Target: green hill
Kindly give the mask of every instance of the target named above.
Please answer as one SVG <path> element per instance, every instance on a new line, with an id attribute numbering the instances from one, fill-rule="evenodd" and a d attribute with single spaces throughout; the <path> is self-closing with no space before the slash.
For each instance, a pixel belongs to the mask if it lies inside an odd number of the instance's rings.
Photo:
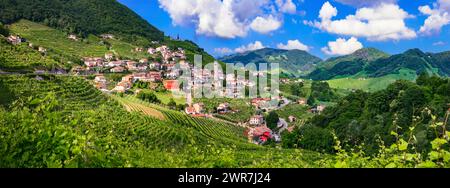
<path id="1" fill-rule="evenodd" d="M 227 63 L 242 63 L 245 65 L 251 63 L 259 64 L 260 63 L 279 63 L 281 68 L 283 72 L 291 74 L 297 76 L 304 75 L 308 73 L 313 70 L 317 63 L 321 62 L 321 59 L 310 54 L 304 51 L 298 50 L 284 50 L 276 49 L 267 48 L 263 49 L 236 54 L 230 55 L 218 59 Z"/>
<path id="2" fill-rule="evenodd" d="M 426 72 L 436 74 L 443 76 L 450 76 L 449 68 L 450 70 L 450 64 L 444 64 L 450 60 L 445 60 L 445 56 L 441 55 L 437 55 L 438 59 L 433 57 L 437 54 L 429 53 L 425 53 L 418 49 L 411 49 L 401 54 L 390 56 L 392 57 L 377 60 L 370 63 L 365 69 L 365 70 L 370 77 L 374 77 L 385 76 L 385 75 L 398 73 L 399 69 L 407 69 L 414 70 L 418 74 L 422 72 Z"/>
<path id="3" fill-rule="evenodd" d="M 19 54 L 32 56 L 36 58 L 28 59 L 18 57 L 14 59 L 22 59 L 17 63 L 0 63 L 0 68 L 10 71 L 13 65 L 17 71 L 21 67 L 30 70 L 34 68 L 49 69 L 56 67 L 67 69 L 74 65 L 81 64 L 80 60 L 84 57 L 103 57 L 105 53 L 111 52 L 123 59 L 131 59 L 138 60 L 142 58 L 154 59 L 157 56 L 152 56 L 145 51 L 141 52 L 133 50 L 138 47 L 143 47 L 118 39 L 103 39 L 94 35 L 90 34 L 83 38 L 77 41 L 68 39 L 68 33 L 34 22 L 27 20 L 21 20 L 7 26 L 11 34 L 19 35 L 27 40 L 27 42 L 33 44 L 34 48 L 43 47 L 47 50 L 47 54 L 42 54 L 28 47 L 26 43 L 16 46 L 11 45 L 3 39 L 2 45 L 6 47 L 0 49 L 1 54 L 9 54 L 6 59 L 14 58 L 14 54 L 19 55 Z M 166 36 L 160 45 L 166 45 L 172 49 L 183 48 L 189 61 L 193 63 L 194 55 L 198 54 L 203 56 L 204 63 L 209 63 L 214 61 L 215 59 L 196 44 L 190 41 L 172 40 Z M 51 66 L 47 63 L 40 63 L 35 59 L 38 58 L 52 60 Z M 7 49 L 14 49 L 15 53 L 9 50 Z M 72 61 L 72 64 L 67 63 Z"/>
<path id="4" fill-rule="evenodd" d="M 374 48 L 364 48 L 353 53 L 349 55 L 331 58 L 325 61 L 321 62 L 315 70 L 310 73 L 308 77 L 315 80 L 327 80 L 331 79 L 335 77 L 342 77 L 347 76 L 354 75 L 364 70 L 364 67 L 372 61 L 383 58 L 389 57 L 389 55 L 381 51 Z"/>
<path id="5" fill-rule="evenodd" d="M 333 57 L 324 61 L 320 63 L 319 62 L 319 67 L 322 67 L 331 68 L 337 64 L 342 62 L 359 60 L 365 62 L 365 63 L 373 61 L 381 58 L 385 58 L 390 56 L 390 55 L 386 53 L 375 48 L 364 48 L 359 50 L 358 50 L 353 53 L 349 55 L 341 56 L 337 57 Z"/>
<path id="6" fill-rule="evenodd" d="M 121 37 L 126 41 L 135 43 L 141 45 L 148 45 L 152 40 L 162 41 L 164 36 L 162 32 L 150 24 L 128 8 L 114 0 L 21 0 L 9 1 L 11 0 L 0 0 L 0 21 L 7 25 L 18 21 L 21 19 L 27 19 L 35 22 L 44 23 L 45 25 L 63 30 L 69 33 L 74 33 L 86 36 L 90 34 L 98 35 L 108 33 L 114 34 Z"/>
<path id="7" fill-rule="evenodd" d="M 422 72 L 426 72 L 443 76 L 450 76 L 449 52 L 435 53 L 425 53 L 418 49 L 412 49 L 400 54 L 390 56 L 378 50 L 371 48 L 360 50 L 350 55 L 330 59 L 320 64 L 317 69 L 307 76 L 315 80 L 325 80 L 336 79 L 345 77 L 372 78 L 384 77 L 390 75 L 399 75 L 401 70 L 410 70 L 418 74 Z"/>

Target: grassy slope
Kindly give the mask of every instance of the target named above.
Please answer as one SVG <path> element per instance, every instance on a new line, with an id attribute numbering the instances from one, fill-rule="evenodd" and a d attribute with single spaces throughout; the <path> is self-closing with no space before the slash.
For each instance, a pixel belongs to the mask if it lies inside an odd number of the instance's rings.
<path id="1" fill-rule="evenodd" d="M 78 57 L 102 57 L 106 53 L 110 51 L 107 46 L 101 43 L 102 39 L 90 34 L 87 38 L 78 41 L 74 41 L 67 38 L 68 34 L 64 32 L 33 22 L 26 20 L 21 20 L 18 22 L 13 24 L 9 27 L 12 33 L 18 34 L 26 39 L 35 45 L 44 47 L 55 51 L 55 53 Z M 131 51 L 137 47 L 128 43 L 113 39 L 108 39 L 107 42 L 111 44 L 111 51 L 117 52 L 121 57 L 135 59 L 147 57 L 144 51 L 139 53 Z"/>
<path id="2" fill-rule="evenodd" d="M 82 40 L 74 41 L 67 38 L 68 34 L 59 30 L 54 29 L 41 24 L 32 22 L 27 20 L 20 20 L 20 21 L 9 26 L 10 30 L 15 34 L 18 34 L 37 46 L 42 46 L 52 51 L 56 54 L 64 55 L 73 59 L 79 59 L 83 57 L 101 57 L 108 52 L 112 52 L 124 59 L 133 59 L 137 60 L 143 58 L 150 58 L 151 56 L 145 52 L 136 52 L 133 50 L 137 47 L 145 47 L 143 46 L 137 46 L 133 44 L 119 40 L 111 39 L 103 40 L 111 45 L 110 47 L 101 42 L 103 39 L 93 35 L 90 35 Z M 204 64 L 213 62 L 214 58 L 195 44 L 188 41 L 178 41 L 167 38 L 160 45 L 167 45 L 172 49 L 181 48 L 185 49 L 188 61 L 193 62 L 195 54 L 202 55 Z M 220 63 L 224 66 L 222 62 Z"/>
<path id="3" fill-rule="evenodd" d="M 401 69 L 399 74 L 392 74 L 380 77 L 372 78 L 367 78 L 361 79 L 364 77 L 354 76 L 346 78 L 341 78 L 329 80 L 330 87 L 338 89 L 344 89 L 348 90 L 353 89 L 358 89 L 366 91 L 376 91 L 384 89 L 390 84 L 400 79 L 409 80 L 413 81 L 416 77 L 416 72 L 411 70 L 405 69 Z"/>
<path id="4" fill-rule="evenodd" d="M 184 105 L 186 102 L 185 98 L 177 98 L 173 97 L 172 93 L 169 91 L 165 92 L 154 92 L 154 93 L 157 97 L 163 104 L 168 104 L 170 101 L 170 99 L 174 99 L 174 101 L 178 104 Z"/>

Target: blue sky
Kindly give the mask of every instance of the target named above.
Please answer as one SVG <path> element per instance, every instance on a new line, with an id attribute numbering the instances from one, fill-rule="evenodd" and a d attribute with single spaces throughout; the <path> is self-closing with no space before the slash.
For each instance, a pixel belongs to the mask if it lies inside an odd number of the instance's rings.
<path id="1" fill-rule="evenodd" d="M 149 22 L 170 36 L 174 37 L 178 35 L 183 39 L 191 40 L 195 42 L 211 54 L 217 57 L 232 53 L 240 52 L 264 47 L 306 50 L 312 54 L 322 58 L 348 54 L 363 47 L 374 47 L 391 54 L 400 53 L 411 48 L 419 48 L 427 52 L 437 52 L 450 50 L 450 0 L 334 0 L 324 1 L 318 0 L 178 0 L 118 0 L 123 4 L 127 6 Z"/>

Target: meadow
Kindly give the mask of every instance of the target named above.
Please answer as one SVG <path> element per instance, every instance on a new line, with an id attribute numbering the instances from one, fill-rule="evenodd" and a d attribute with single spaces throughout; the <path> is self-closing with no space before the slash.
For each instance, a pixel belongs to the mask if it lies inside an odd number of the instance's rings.
<path id="1" fill-rule="evenodd" d="M 377 91 L 384 89 L 389 85 L 400 79 L 412 81 L 416 79 L 416 75 L 415 71 L 413 71 L 406 69 L 401 69 L 398 74 L 392 74 L 380 77 L 373 78 L 369 78 L 358 76 L 342 78 L 334 79 L 326 81 L 330 84 L 330 87 L 338 89 L 351 90 L 355 90 L 359 89 L 360 90 L 372 92 Z"/>

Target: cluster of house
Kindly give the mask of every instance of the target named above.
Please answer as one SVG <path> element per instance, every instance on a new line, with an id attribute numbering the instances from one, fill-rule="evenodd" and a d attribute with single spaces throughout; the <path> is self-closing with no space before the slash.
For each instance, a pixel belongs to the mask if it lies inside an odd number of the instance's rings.
<path id="1" fill-rule="evenodd" d="M 112 91 L 117 92 L 125 92 L 131 88 L 134 82 L 138 81 L 147 82 L 163 82 L 164 87 L 168 90 L 174 90 L 178 89 L 178 82 L 175 80 L 181 75 L 181 69 L 176 66 L 177 59 L 180 65 L 190 65 L 186 62 L 186 58 L 184 50 L 180 48 L 176 51 L 172 51 L 166 46 L 162 46 L 155 49 L 150 47 L 147 52 L 151 54 L 160 53 L 164 59 L 160 62 L 151 62 L 147 59 L 142 59 L 138 61 L 128 60 L 118 60 L 113 53 L 107 53 L 102 57 L 87 57 L 83 58 L 85 67 L 75 67 L 72 71 L 76 74 L 89 73 L 87 74 L 98 73 L 98 68 L 107 69 L 112 73 L 122 73 L 127 71 L 132 73 L 123 77 L 122 79 L 115 87 Z M 106 90 L 106 81 L 103 75 L 97 75 L 95 82 L 97 88 Z M 115 37 L 109 34 L 105 34 L 100 36 L 105 39 L 111 39 Z M 143 51 L 143 48 L 136 48 L 137 51 Z M 69 38 L 75 39 L 76 35 Z"/>
<path id="2" fill-rule="evenodd" d="M 144 58 L 138 61 L 128 60 L 121 60 L 117 59 L 113 53 L 107 53 L 102 57 L 87 57 L 83 58 L 84 63 L 85 67 L 78 67 L 72 71 L 77 74 L 91 72 L 90 70 L 94 69 L 103 68 L 109 69 L 110 72 L 115 73 L 122 73 L 127 71 L 132 72 L 144 72 L 150 70 L 163 71 L 165 77 L 172 79 L 175 79 L 180 76 L 180 69 L 176 68 L 176 61 L 178 60 L 180 64 L 185 63 L 186 56 L 184 50 L 180 48 L 175 51 L 170 50 L 167 46 L 162 46 L 155 49 L 150 47 L 147 52 L 152 55 L 160 52 L 163 59 L 159 62 L 155 61 L 150 63 L 149 60 Z M 113 35 L 105 34 L 107 35 L 102 35 L 103 38 L 113 38 Z M 70 39 L 77 40 L 75 35 L 69 35 Z M 136 48 L 135 50 L 139 51 L 143 51 L 143 48 Z"/>
<path id="3" fill-rule="evenodd" d="M 110 53 L 106 53 L 104 57 L 105 58 L 99 57 L 85 57 L 84 60 L 84 65 L 87 67 L 84 69 L 89 70 L 95 68 L 110 68 L 109 71 L 113 73 L 121 73 L 127 71 L 125 70 L 132 71 L 136 71 L 140 72 L 147 71 L 148 67 L 148 60 L 146 59 L 142 59 L 138 62 L 130 60 L 114 60 L 114 54 Z"/>
<path id="4" fill-rule="evenodd" d="M 162 57 L 162 62 L 165 63 L 170 63 L 175 58 L 182 59 L 186 59 L 185 51 L 181 48 L 176 49 L 178 50 L 173 51 L 168 47 L 164 45 L 156 48 L 148 48 L 146 52 L 152 55 L 158 53 L 160 53 Z M 139 48 L 135 49 L 138 51 L 143 51 L 143 49 Z"/>
<path id="5" fill-rule="evenodd" d="M 120 82 L 118 82 L 114 89 L 111 91 L 116 92 L 123 93 L 127 91 L 132 88 L 134 82 L 138 81 L 149 82 L 158 82 L 162 80 L 162 73 L 159 71 L 150 71 L 148 72 L 135 73 L 122 77 L 122 78 Z M 101 90 L 107 90 L 107 81 L 104 76 L 104 75 L 100 74 L 95 77 L 94 81 L 96 88 L 97 88 Z"/>
<path id="6" fill-rule="evenodd" d="M 258 109 L 265 111 L 270 111 L 275 109 L 278 108 L 280 101 L 283 101 L 283 98 L 280 96 L 275 96 L 277 97 L 267 98 L 255 98 L 251 99 L 251 105 Z"/>
<path id="7" fill-rule="evenodd" d="M 12 44 L 15 45 L 19 45 L 24 42 L 26 42 L 26 39 L 16 35 L 11 35 L 7 37 L 7 41 Z M 42 53 L 46 53 L 47 51 L 47 49 L 41 46 L 37 47 L 37 50 Z M 34 45 L 32 43 L 28 43 L 28 45 L 30 48 L 34 48 Z"/>
<path id="8" fill-rule="evenodd" d="M 276 131 L 274 131 L 268 128 L 265 121 L 263 116 L 261 115 L 255 115 L 250 118 L 249 122 L 248 122 L 250 126 L 247 131 L 246 134 L 248 137 L 250 142 L 252 142 L 256 144 L 262 144 L 269 140 L 270 139 L 272 139 L 277 142 L 281 141 L 281 133 L 284 131 L 289 129 L 289 127 L 288 122 L 281 118 L 279 120 L 277 123 L 277 127 Z M 295 121 L 295 117 L 291 116 L 289 118 L 291 122 Z"/>
<path id="9" fill-rule="evenodd" d="M 103 39 L 114 39 L 114 35 L 112 34 L 103 34 L 99 36 Z M 79 39 L 77 35 L 73 34 L 70 34 L 66 37 L 71 40 L 78 41 Z"/>

